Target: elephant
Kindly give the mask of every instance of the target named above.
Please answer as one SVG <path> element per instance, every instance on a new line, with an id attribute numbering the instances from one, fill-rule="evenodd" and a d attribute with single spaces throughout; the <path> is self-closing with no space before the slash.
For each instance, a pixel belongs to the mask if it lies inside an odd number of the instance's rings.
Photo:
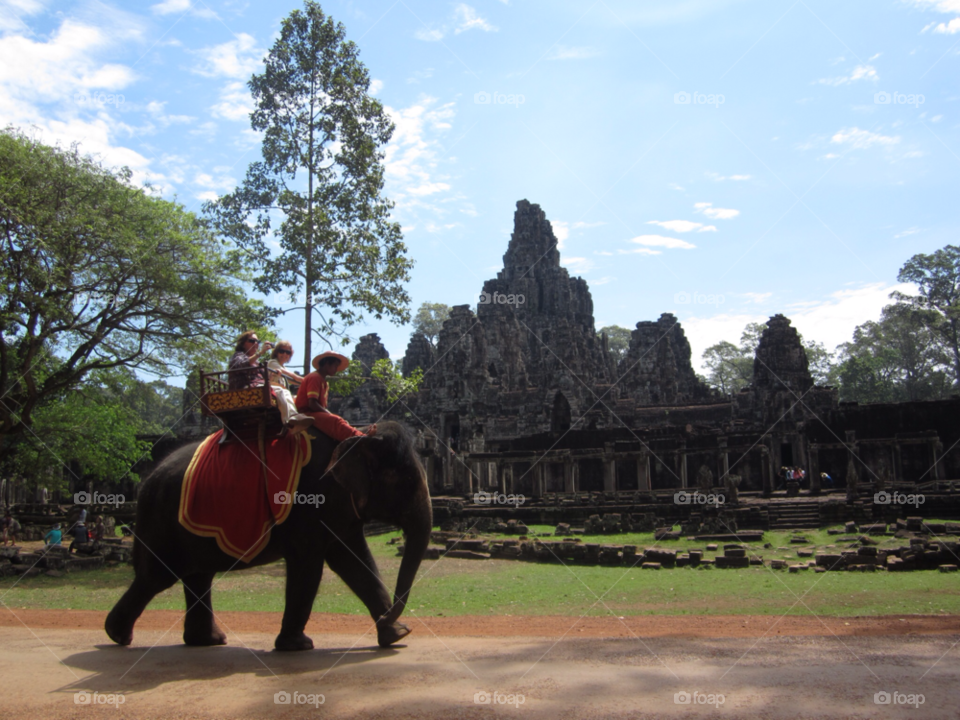
<path id="1" fill-rule="evenodd" d="M 182 580 L 187 606 L 183 636 L 184 643 L 193 646 L 223 645 L 227 638 L 215 621 L 210 594 L 213 578 L 217 572 L 263 565 L 284 558 L 286 566 L 285 607 L 280 631 L 274 643 L 277 651 L 310 650 L 314 643 L 304 632 L 321 579 L 324 562 L 342 579 L 367 607 L 376 625 L 379 645 L 386 648 L 411 633 L 399 620 L 429 541 L 432 525 L 432 507 L 426 477 L 411 434 L 398 422 L 379 422 L 376 435 L 352 437 L 340 443 L 310 428 L 312 450 L 310 462 L 302 469 L 298 493 L 324 495 L 323 504 L 294 504 L 285 523 L 274 526 L 267 546 L 247 565 L 221 551 L 214 538 L 197 536 L 180 525 L 178 518 L 182 479 L 199 443 L 192 443 L 172 453 L 144 480 L 139 492 L 133 556 L 135 579 L 105 619 L 105 630 L 110 639 L 123 646 L 132 643 L 135 622 L 155 595 Z M 399 526 L 405 534 L 405 547 L 392 602 L 363 534 L 364 522 L 379 521 Z"/>

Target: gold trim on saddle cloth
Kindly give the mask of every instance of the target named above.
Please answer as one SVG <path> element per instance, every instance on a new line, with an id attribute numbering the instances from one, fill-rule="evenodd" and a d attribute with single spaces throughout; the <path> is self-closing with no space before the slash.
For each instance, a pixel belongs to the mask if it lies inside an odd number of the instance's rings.
<path id="1" fill-rule="evenodd" d="M 240 548 L 231 543 L 221 527 L 206 525 L 192 521 L 188 515 L 187 500 L 191 486 L 195 480 L 196 466 L 210 445 L 218 443 L 223 432 L 222 430 L 209 436 L 198 446 L 184 475 L 182 483 L 178 518 L 181 525 L 195 535 L 215 538 L 220 549 L 225 553 L 244 562 L 250 562 L 264 549 L 270 540 L 272 527 L 286 521 L 293 506 L 292 503 L 282 505 L 278 515 L 274 518 L 272 514 L 274 504 L 268 499 L 271 515 L 264 523 L 257 543 L 249 549 Z M 278 488 L 276 492 L 284 491 L 292 495 L 297 491 L 302 470 L 309 462 L 312 456 L 312 445 L 309 436 L 303 435 L 296 438 L 296 447 L 289 476 L 283 488 Z M 262 491 L 268 494 L 268 488 L 263 487 Z"/>

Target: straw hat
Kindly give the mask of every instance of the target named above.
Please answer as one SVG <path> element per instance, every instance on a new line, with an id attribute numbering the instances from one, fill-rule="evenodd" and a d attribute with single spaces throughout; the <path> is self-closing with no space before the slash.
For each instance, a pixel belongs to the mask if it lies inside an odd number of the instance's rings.
<path id="1" fill-rule="evenodd" d="M 330 358 L 336 358 L 340 362 L 336 372 L 344 371 L 350 364 L 350 360 L 346 357 L 340 354 L 330 351 L 326 352 L 322 353 L 313 358 L 312 365 L 315 370 L 319 370 L 319 363 L 325 359 Z"/>

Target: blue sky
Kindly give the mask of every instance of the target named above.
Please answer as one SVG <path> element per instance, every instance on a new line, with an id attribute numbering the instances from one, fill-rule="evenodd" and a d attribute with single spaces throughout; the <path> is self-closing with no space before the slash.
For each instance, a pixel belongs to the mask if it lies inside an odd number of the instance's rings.
<path id="1" fill-rule="evenodd" d="M 501 267 L 517 199 L 540 203 L 560 237 L 563 263 L 590 283 L 598 325 L 633 325 L 671 311 L 680 318 L 698 361 L 703 349 L 720 339 L 737 340 L 744 325 L 782 311 L 805 335 L 832 347 L 848 339 L 855 325 L 878 317 L 905 259 L 958 241 L 957 191 L 960 174 L 960 0 L 674 0 L 661 2 L 477 0 L 466 2 L 372 0 L 322 3 L 326 12 L 345 25 L 398 127 L 387 153 L 388 189 L 415 265 L 409 287 L 414 309 L 423 301 L 475 305 L 482 283 Z M 0 0 L 0 122 L 29 128 L 49 143 L 76 141 L 111 164 L 131 166 L 138 181 L 147 181 L 192 209 L 235 186 L 259 154 L 259 139 L 249 126 L 250 98 L 245 86 L 277 35 L 280 20 L 300 4 L 174 0 L 134 4 Z M 378 331 L 394 358 L 403 354 L 411 329 L 383 321 L 352 329 L 353 336 Z M 302 316 L 290 313 L 281 333 L 302 347 Z"/>

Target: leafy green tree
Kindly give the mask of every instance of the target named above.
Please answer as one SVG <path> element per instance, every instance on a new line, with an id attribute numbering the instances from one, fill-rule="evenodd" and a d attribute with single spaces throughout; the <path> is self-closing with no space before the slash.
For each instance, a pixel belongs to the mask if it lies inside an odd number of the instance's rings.
<path id="1" fill-rule="evenodd" d="M 383 148 L 395 129 L 382 105 L 369 92 L 370 78 L 354 43 L 346 40 L 346 28 L 325 15 L 317 2 L 307 0 L 303 11 L 295 10 L 281 23 L 280 34 L 266 58 L 265 72 L 253 75 L 249 83 L 255 105 L 251 118 L 252 129 L 263 133 L 262 160 L 250 165 L 243 183 L 235 191 L 205 206 L 219 229 L 247 253 L 257 268 L 255 287 L 266 295 L 286 289 L 304 300 L 304 370 L 308 373 L 314 334 L 343 334 L 343 328 L 363 320 L 365 311 L 380 319 L 386 316 L 398 324 L 409 321 L 408 296 L 403 287 L 413 263 L 407 258 L 399 224 L 389 219 L 393 203 L 381 196 L 384 184 Z M 270 249 L 274 239 L 280 244 L 279 253 Z M 321 325 L 315 331 L 313 326 L 315 313 Z"/>
<path id="2" fill-rule="evenodd" d="M 616 362 L 618 363 L 626 357 L 629 348 L 631 337 L 631 332 L 629 329 L 614 325 L 601 328 L 598 335 L 606 334 L 608 339 L 608 347 Z"/>
<path id="3" fill-rule="evenodd" d="M 898 273 L 898 281 L 916 284 L 919 291 L 917 295 L 895 292 L 890 296 L 900 302 L 929 312 L 922 317 L 936 334 L 938 340 L 950 352 L 952 380 L 960 386 L 960 247 L 948 245 L 932 254 L 918 254 L 911 257 Z"/>
<path id="4" fill-rule="evenodd" d="M 450 306 L 440 303 L 423 302 L 417 312 L 413 321 L 414 331 L 422 333 L 432 345 L 436 346 L 444 321 L 448 319 L 450 314 Z"/>
<path id="5" fill-rule="evenodd" d="M 393 404 L 408 394 L 416 392 L 423 378 L 423 372 L 422 368 L 417 368 L 405 378 L 402 373 L 402 365 L 400 361 L 393 363 L 388 359 L 384 358 L 376 361 L 373 366 L 371 373 L 372 377 L 383 384 L 386 390 L 388 403 Z"/>
<path id="6" fill-rule="evenodd" d="M 706 382 L 724 394 L 733 395 L 749 384 L 752 378 L 753 366 L 752 353 L 748 353 L 742 348 L 738 347 L 727 341 L 722 341 L 705 350 L 702 357 L 708 373 Z"/>
<path id="7" fill-rule="evenodd" d="M 262 308 L 246 299 L 241 263 L 204 224 L 178 204 L 164 200 L 130 184 L 130 170 L 115 172 L 80 154 L 77 145 L 68 150 L 46 146 L 12 128 L 0 132 L 0 425 L 0 460 L 9 449 L 11 437 L 24 434 L 34 424 L 34 414 L 82 383 L 90 373 L 115 368 L 137 368 L 163 375 L 176 373 L 202 359 L 222 358 L 238 330 L 265 320 Z"/>
<path id="8" fill-rule="evenodd" d="M 94 373 L 80 386 L 49 399 L 34 412 L 30 429 L 13 440 L 3 465 L 6 474 L 24 481 L 28 490 L 44 484 L 51 491 L 66 490 L 71 479 L 76 481 L 92 476 L 104 482 L 115 483 L 125 478 L 138 479 L 130 470 L 137 461 L 149 455 L 151 444 L 136 437 L 144 425 L 135 410 L 114 395 L 113 390 L 102 382 L 103 373 Z"/>
<path id="9" fill-rule="evenodd" d="M 835 363 L 835 354 L 827 350 L 823 343 L 811 340 L 807 341 L 803 340 L 801 335 L 801 341 L 807 356 L 809 372 L 815 384 L 822 386 L 832 386 L 838 384 L 837 367 Z"/>
<path id="10" fill-rule="evenodd" d="M 752 358 L 755 354 L 761 336 L 766 328 L 766 323 L 753 322 L 746 325 L 740 339 L 740 348 L 742 353 L 750 356 L 752 363 Z"/>
<path id="11" fill-rule="evenodd" d="M 385 357 L 374 362 L 369 375 L 365 375 L 363 365 L 358 362 L 351 363 L 346 370 L 329 379 L 329 383 L 331 392 L 341 397 L 348 397 L 367 382 L 375 382 L 380 384 L 386 389 L 387 399 L 390 404 L 395 403 L 404 396 L 416 392 L 421 384 L 424 372 L 421 368 L 417 368 L 405 378 L 402 373 L 402 361 L 392 362 Z"/>
<path id="12" fill-rule="evenodd" d="M 952 357 L 938 341 L 942 331 L 936 327 L 937 315 L 929 310 L 919 310 L 913 305 L 901 303 L 885 307 L 879 321 L 871 321 L 856 327 L 851 341 L 841 346 L 839 371 L 841 399 L 845 401 L 868 402 L 893 402 L 938 399 L 949 395 L 952 378 Z"/>

